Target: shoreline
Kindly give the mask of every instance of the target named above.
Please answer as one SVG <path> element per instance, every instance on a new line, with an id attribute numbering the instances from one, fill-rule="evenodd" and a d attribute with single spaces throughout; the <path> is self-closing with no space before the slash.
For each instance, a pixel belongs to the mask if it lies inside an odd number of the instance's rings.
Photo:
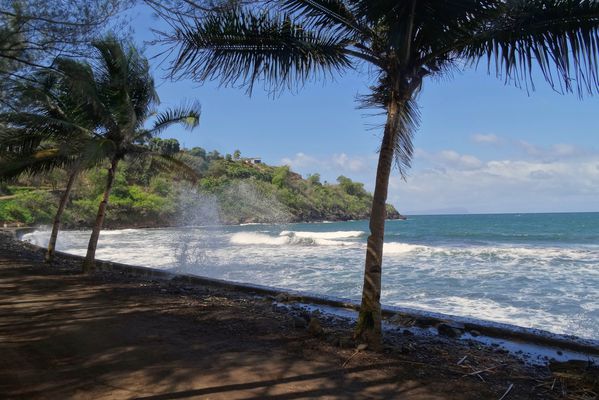
<path id="1" fill-rule="evenodd" d="M 514 325 L 469 317 L 439 313 L 405 307 L 382 305 L 386 330 L 407 330 L 417 334 L 446 336 L 460 341 L 472 340 L 488 346 L 500 347 L 530 363 L 547 363 L 551 361 L 587 360 L 599 363 L 599 339 L 582 338 L 572 335 L 553 333 L 545 330 Z M 160 280 L 182 285 L 191 284 L 269 296 L 275 299 L 283 299 L 282 303 L 293 303 L 315 310 L 325 311 L 329 314 L 351 319 L 346 312 L 356 312 L 359 308 L 359 303 L 348 299 L 267 286 L 236 282 L 133 265 L 101 260 L 97 260 L 97 268 L 101 271 L 120 273 L 143 278 Z M 0 231 L 9 232 L 19 244 L 39 252 L 45 250 L 40 247 L 20 240 L 23 234 L 33 231 L 37 228 L 0 229 Z M 79 264 L 84 257 L 57 251 L 57 258 L 70 264 Z"/>

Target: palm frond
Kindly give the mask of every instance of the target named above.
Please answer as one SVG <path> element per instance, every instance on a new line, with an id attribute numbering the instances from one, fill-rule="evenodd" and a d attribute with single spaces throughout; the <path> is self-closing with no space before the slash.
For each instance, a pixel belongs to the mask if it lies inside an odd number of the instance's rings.
<path id="1" fill-rule="evenodd" d="M 36 175 L 49 172 L 58 168 L 65 168 L 71 166 L 77 161 L 75 157 L 63 148 L 43 148 L 25 157 L 21 156 L 16 158 L 3 157 L 0 163 L 0 180 L 8 180 L 23 174 Z"/>
<path id="2" fill-rule="evenodd" d="M 599 2 L 592 0 L 550 0 L 536 1 L 514 0 L 507 2 L 497 2 L 496 8 L 489 12 L 489 20 L 477 30 L 463 33 L 463 39 L 457 43 L 456 49 L 459 55 L 475 63 L 481 58 L 486 58 L 490 67 L 494 64 L 497 75 L 520 84 L 534 83 L 532 79 L 534 66 L 541 71 L 545 79 L 554 89 L 564 92 L 577 92 L 580 96 L 585 92 L 591 94 L 599 92 L 599 64 L 597 58 L 599 51 Z"/>
<path id="3" fill-rule="evenodd" d="M 326 29 L 333 32 L 337 35 L 342 35 L 351 38 L 361 37 L 364 38 L 374 34 L 368 26 L 359 21 L 351 8 L 350 2 L 339 0 L 274 0 L 273 2 L 281 4 L 281 10 L 300 17 L 309 26 L 313 26 L 318 29 Z"/>
<path id="4" fill-rule="evenodd" d="M 181 124 L 186 128 L 191 130 L 199 125 L 201 112 L 201 108 L 200 103 L 196 102 L 191 104 L 182 106 L 177 108 L 170 108 L 159 113 L 156 117 L 153 127 L 146 133 L 153 136 L 160 133 L 169 127 L 175 124 Z"/>
<path id="5" fill-rule="evenodd" d="M 16 128 L 17 127 L 22 129 L 14 129 L 6 133 L 0 132 L 0 141 L 8 139 L 9 134 L 12 139 L 18 139 L 17 133 L 21 132 L 24 135 L 32 135 L 49 139 L 59 139 L 72 138 L 78 135 L 86 135 L 91 136 L 93 132 L 87 128 L 69 120 L 55 118 L 45 115 L 26 112 L 14 113 L 15 112 L 0 114 L 0 122 Z"/>
<path id="6" fill-rule="evenodd" d="M 394 154 L 396 165 L 402 178 L 405 179 L 407 175 L 407 171 L 411 168 L 411 163 L 413 158 L 414 150 L 413 140 L 420 123 L 420 113 L 417 105 L 415 99 L 410 99 L 400 106 L 400 120 L 394 138 Z"/>
<path id="7" fill-rule="evenodd" d="M 164 172 L 175 173 L 177 177 L 191 182 L 195 184 L 202 176 L 195 170 L 191 167 L 177 155 L 167 155 L 154 152 L 149 153 L 152 161 L 152 167 Z"/>
<path id="8" fill-rule="evenodd" d="M 128 158 L 136 160 L 149 159 L 151 160 L 151 167 L 163 172 L 175 173 L 179 177 L 194 183 L 201 178 L 201 175 L 190 166 L 178 155 L 167 155 L 153 150 L 146 146 L 131 144 L 133 145 L 128 146 L 126 152 Z"/>
<path id="9" fill-rule="evenodd" d="M 87 114 L 100 123 L 113 129 L 116 129 L 116 124 L 110 111 L 101 97 L 97 83 L 97 78 L 91 65 L 71 59 L 60 58 L 55 61 L 56 68 L 65 78 L 63 82 L 68 88 L 73 100 L 77 101 Z"/>
<path id="10" fill-rule="evenodd" d="M 225 85 L 246 87 L 250 94 L 256 81 L 263 81 L 267 88 L 275 91 L 285 87 L 291 88 L 317 76 L 329 76 L 333 73 L 340 73 L 344 69 L 352 66 L 351 59 L 343 52 L 348 44 L 347 40 L 321 30 L 311 30 L 295 22 L 287 15 L 268 14 L 239 9 L 209 15 L 205 18 L 191 23 L 184 23 L 168 41 L 179 47 L 176 59 L 172 66 L 173 76 L 188 77 L 199 81 L 216 80 Z"/>

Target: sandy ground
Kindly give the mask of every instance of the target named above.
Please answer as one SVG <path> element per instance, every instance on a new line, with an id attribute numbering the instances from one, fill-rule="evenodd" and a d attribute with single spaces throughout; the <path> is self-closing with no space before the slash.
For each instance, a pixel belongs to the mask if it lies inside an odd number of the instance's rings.
<path id="1" fill-rule="evenodd" d="M 66 266 L 49 267 L 40 262 L 39 254 L 28 254 L 0 244 L 0 399 L 309 399 L 499 399 L 513 385 L 505 400 L 559 398 L 563 393 L 547 368 L 529 367 L 496 350 L 454 342 L 448 339 L 422 339 L 407 335 L 392 337 L 384 353 L 356 352 L 348 327 L 323 321 L 324 332 L 317 336 L 297 322 L 297 317 L 272 307 L 272 299 L 199 287 L 177 287 L 165 282 L 154 282 L 102 272 L 87 277 Z M 468 355 L 467 360 L 458 366 L 457 361 Z"/>

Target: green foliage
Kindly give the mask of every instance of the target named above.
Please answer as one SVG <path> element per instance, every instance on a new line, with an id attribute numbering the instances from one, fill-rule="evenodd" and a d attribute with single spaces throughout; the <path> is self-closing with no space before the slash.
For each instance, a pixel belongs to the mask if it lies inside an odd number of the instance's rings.
<path id="1" fill-rule="evenodd" d="M 256 165 L 245 162 L 218 158 L 208 162 L 201 156 L 207 152 L 196 150 L 183 150 L 180 154 L 187 163 L 203 173 L 203 178 L 198 181 L 197 189 L 206 196 L 214 196 L 220 210 L 221 219 L 226 223 L 365 219 L 369 215 L 372 197 L 361 184 L 341 175 L 337 185 L 321 183 L 319 174 L 309 175 L 306 180 L 292 171 L 288 166 L 274 167 L 263 164 Z M 150 162 L 123 161 L 116 174 L 107 212 L 106 225 L 112 228 L 130 226 L 161 226 L 175 223 L 187 203 L 181 198 L 187 187 L 178 182 L 176 174 L 154 169 Z M 0 222 L 11 223 L 36 224 L 49 223 L 58 200 L 59 191 L 34 190 L 36 185 L 51 183 L 54 178 L 50 175 L 41 178 L 22 177 L 19 182 L 20 186 L 5 186 L 5 191 L 17 196 L 0 202 Z M 73 191 L 71 203 L 67 206 L 63 219 L 66 226 L 92 226 L 104 190 L 107 173 L 105 167 L 83 173 Z M 388 204 L 388 212 L 391 217 L 398 212 Z"/>
<path id="2" fill-rule="evenodd" d="M 284 166 L 276 168 L 272 178 L 272 184 L 278 187 L 278 188 L 282 189 L 286 186 L 287 182 L 287 178 L 289 177 L 290 168 L 287 166 Z"/>
<path id="3" fill-rule="evenodd" d="M 0 200 L 0 221 L 8 223 L 39 224 L 46 224 L 51 223 L 56 209 L 56 203 L 55 199 L 49 191 L 38 190 L 26 191 L 21 191 L 12 198 L 5 200 Z"/>
<path id="4" fill-rule="evenodd" d="M 180 152 L 180 146 L 179 142 L 175 139 L 163 139 L 156 137 L 150 140 L 149 146 L 151 150 L 161 154 L 168 155 L 173 155 Z"/>
<path id="5" fill-rule="evenodd" d="M 188 153 L 193 156 L 196 157 L 203 158 L 201 159 L 206 159 L 206 154 L 207 156 L 206 150 L 200 147 L 193 147 L 192 149 L 188 150 Z"/>

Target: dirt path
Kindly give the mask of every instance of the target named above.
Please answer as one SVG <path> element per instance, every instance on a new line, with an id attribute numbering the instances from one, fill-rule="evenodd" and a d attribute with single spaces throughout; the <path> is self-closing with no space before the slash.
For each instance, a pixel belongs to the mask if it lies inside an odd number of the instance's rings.
<path id="1" fill-rule="evenodd" d="M 388 354 L 361 352 L 344 365 L 355 349 L 330 345 L 324 339 L 312 337 L 305 328 L 294 329 L 291 316 L 272 311 L 271 301 L 246 295 L 210 291 L 205 288 L 175 288 L 164 282 L 147 282 L 133 278 L 102 274 L 86 277 L 66 268 L 48 268 L 33 256 L 29 259 L 0 247 L 0 399 L 303 399 L 311 398 L 350 399 L 499 399 L 510 384 L 514 385 L 505 400 L 540 398 L 550 398 L 550 392 L 534 387 L 548 379 L 544 371 L 528 369 L 506 356 L 487 349 L 419 342 L 415 338 L 406 336 L 402 346 L 387 349 Z M 479 375 L 463 376 L 468 372 L 501 364 L 497 368 Z M 469 354 L 469 361 L 460 366 L 455 363 L 465 354 Z"/>

